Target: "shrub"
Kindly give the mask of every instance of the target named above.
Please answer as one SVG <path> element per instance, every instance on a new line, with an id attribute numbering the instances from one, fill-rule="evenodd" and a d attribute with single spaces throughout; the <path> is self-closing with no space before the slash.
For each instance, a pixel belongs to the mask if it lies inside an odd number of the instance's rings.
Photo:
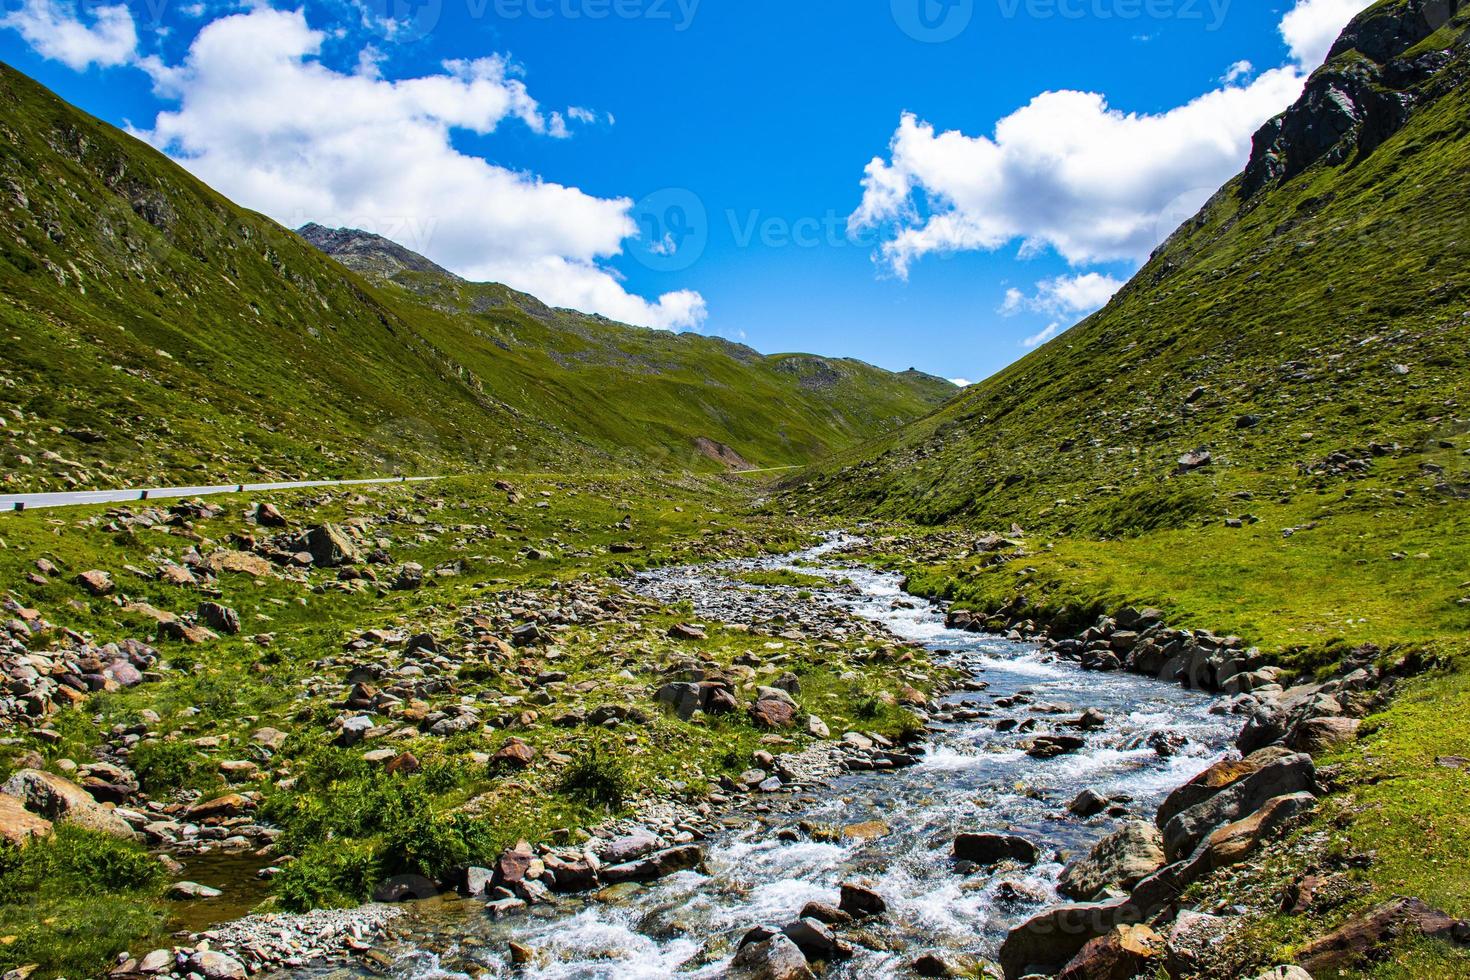
<path id="1" fill-rule="evenodd" d="M 7 903 L 28 892 L 54 890 L 64 894 L 113 893 L 155 890 L 165 879 L 164 869 L 140 845 L 68 824 L 59 824 L 50 837 L 33 839 L 22 847 L 7 846 L 0 861 L 0 894 Z"/>
<path id="2" fill-rule="evenodd" d="M 141 743 L 133 750 L 129 761 L 142 789 L 150 795 L 159 794 L 194 784 L 203 773 L 200 756 L 191 745 L 181 742 L 150 741 Z"/>
<path id="3" fill-rule="evenodd" d="M 274 892 L 283 907 L 289 911 L 307 911 L 314 908 L 352 906 L 366 898 L 379 878 L 377 857 L 371 844 L 363 841 L 323 841 L 309 847 L 274 878 Z"/>
<path id="4" fill-rule="evenodd" d="M 587 804 L 612 810 L 619 809 L 635 790 L 633 777 L 625 757 L 605 739 L 599 738 L 583 744 L 576 751 L 571 762 L 563 773 L 559 787 L 564 794 Z"/>

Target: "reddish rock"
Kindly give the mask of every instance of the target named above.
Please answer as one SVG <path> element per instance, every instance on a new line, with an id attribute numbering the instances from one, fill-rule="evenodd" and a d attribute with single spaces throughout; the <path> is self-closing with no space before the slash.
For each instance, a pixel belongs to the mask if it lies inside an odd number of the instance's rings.
<path id="1" fill-rule="evenodd" d="M 410 752 L 405 751 L 388 762 L 385 767 L 385 771 L 390 774 L 399 774 L 408 775 L 418 772 L 421 767 L 420 761 Z"/>
<path id="2" fill-rule="evenodd" d="M 782 729 L 791 727 L 795 720 L 796 709 L 788 703 L 772 698 L 756 701 L 749 710 L 750 717 L 758 726 L 770 729 Z"/>
<path id="3" fill-rule="evenodd" d="M 185 812 L 186 819 L 196 822 L 226 819 L 240 816 L 254 809 L 254 804 L 240 794 L 232 793 L 192 805 Z"/>
<path id="4" fill-rule="evenodd" d="M 1129 980 L 1145 971 L 1150 961 L 1158 957 L 1163 951 L 1163 939 L 1146 925 L 1121 925 L 1102 936 L 1090 940 L 1059 974 L 1058 980 Z"/>
<path id="5" fill-rule="evenodd" d="M 492 765 L 523 769 L 531 765 L 536 755 L 536 750 L 531 746 L 520 739 L 512 738 L 490 757 Z"/>
<path id="6" fill-rule="evenodd" d="M 109 595 L 115 590 L 115 586 L 110 576 L 107 572 L 99 570 L 89 570 L 76 575 L 75 582 L 92 595 L 100 597 Z"/>
<path id="7" fill-rule="evenodd" d="M 14 845 L 19 845 L 32 836 L 45 836 L 51 832 L 52 822 L 28 811 L 18 798 L 5 794 L 0 794 L 0 839 Z"/>
<path id="8" fill-rule="evenodd" d="M 521 840 L 514 847 L 506 849 L 497 859 L 494 871 L 494 880 L 497 885 L 512 886 L 525 880 L 527 872 L 536 858 L 528 842 Z"/>

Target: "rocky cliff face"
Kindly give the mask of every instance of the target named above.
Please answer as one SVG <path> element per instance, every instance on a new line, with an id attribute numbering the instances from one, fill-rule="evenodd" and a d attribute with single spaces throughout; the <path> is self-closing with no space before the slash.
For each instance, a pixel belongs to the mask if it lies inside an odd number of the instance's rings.
<path id="1" fill-rule="evenodd" d="M 1242 194 L 1249 198 L 1271 183 L 1292 178 L 1321 160 L 1336 166 L 1368 154 L 1405 125 L 1411 113 L 1455 83 L 1440 76 L 1453 61 L 1451 53 L 1441 50 L 1414 55 L 1410 50 L 1445 26 L 1469 0 L 1407 0 L 1401 3 L 1377 6 L 1355 20 L 1334 45 L 1326 65 L 1311 77 L 1299 102 L 1261 128 L 1254 137 L 1252 155 L 1242 183 Z M 1458 42 L 1466 45 L 1470 34 Z"/>

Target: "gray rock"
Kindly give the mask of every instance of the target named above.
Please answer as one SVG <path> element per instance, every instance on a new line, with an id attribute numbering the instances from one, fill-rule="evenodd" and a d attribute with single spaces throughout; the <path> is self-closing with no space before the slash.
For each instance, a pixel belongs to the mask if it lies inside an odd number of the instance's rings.
<path id="1" fill-rule="evenodd" d="M 687 719 L 701 707 L 702 699 L 701 687 L 696 683 L 686 682 L 673 682 L 661 686 L 655 694 L 655 702 L 669 707 L 682 719 Z"/>
<path id="2" fill-rule="evenodd" d="M 804 955 L 796 944 L 784 934 L 778 934 L 766 939 L 745 945 L 738 951 L 731 964 L 731 976 L 740 980 L 813 980 L 814 976 Z"/>
<path id="3" fill-rule="evenodd" d="M 215 898 L 222 894 L 221 890 L 189 881 L 179 881 L 174 883 L 168 888 L 167 897 L 177 900 L 195 900 Z"/>
<path id="4" fill-rule="evenodd" d="M 239 961 L 225 954 L 210 950 L 193 953 L 189 958 L 188 965 L 190 969 L 200 974 L 207 980 L 246 980 L 248 973 L 244 965 Z"/>
<path id="5" fill-rule="evenodd" d="M 953 845 L 952 856 L 958 860 L 968 861 L 984 866 L 990 866 L 1006 860 L 1013 860 L 1026 865 L 1036 864 L 1039 856 L 1036 845 L 1024 838 L 1014 835 L 987 833 L 963 833 L 956 836 Z"/>
<path id="6" fill-rule="evenodd" d="M 311 554 L 314 564 L 320 567 L 335 567 L 357 561 L 360 557 L 356 545 L 344 529 L 334 524 L 328 523 L 308 529 L 303 536 L 304 549 Z"/>
<path id="7" fill-rule="evenodd" d="M 1069 864 L 1063 871 L 1058 883 L 1058 891 L 1067 897 L 1083 901 L 1095 900 L 1111 887 L 1127 890 L 1165 865 L 1161 831 L 1150 822 L 1136 820 L 1128 822 L 1098 843 L 1087 857 Z"/>

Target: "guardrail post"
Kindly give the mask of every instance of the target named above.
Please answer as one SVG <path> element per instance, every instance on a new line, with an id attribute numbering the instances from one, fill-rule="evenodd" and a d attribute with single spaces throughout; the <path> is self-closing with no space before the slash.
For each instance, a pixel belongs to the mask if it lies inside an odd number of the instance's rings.
<path id="1" fill-rule="evenodd" d="M 245 489 L 245 485 L 241 484 L 237 486 L 236 492 L 243 493 Z"/>
<path id="2" fill-rule="evenodd" d="M 147 500 L 149 491 L 146 489 L 142 489 L 139 494 L 139 500 Z"/>
<path id="3" fill-rule="evenodd" d="M 18 512 L 25 510 L 25 505 L 23 501 L 16 501 L 13 506 L 13 510 Z"/>

